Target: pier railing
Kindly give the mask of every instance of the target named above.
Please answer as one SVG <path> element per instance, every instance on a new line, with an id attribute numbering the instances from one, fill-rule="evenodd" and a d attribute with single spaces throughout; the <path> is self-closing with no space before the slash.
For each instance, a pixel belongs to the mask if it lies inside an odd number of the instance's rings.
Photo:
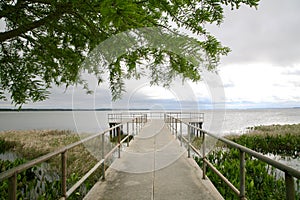
<path id="1" fill-rule="evenodd" d="M 187 144 L 188 156 L 189 158 L 192 150 L 196 154 L 202 159 L 203 163 L 202 169 L 203 173 L 203 179 L 207 178 L 206 177 L 206 168 L 207 166 L 225 182 L 233 191 L 240 199 L 246 199 L 245 192 L 245 178 L 246 174 L 245 165 L 245 155 L 246 153 L 284 172 L 285 176 L 286 196 L 287 200 L 295 200 L 295 192 L 294 177 L 300 180 L 300 171 L 283 164 L 277 161 L 271 159 L 257 152 L 238 144 L 231 141 L 225 138 L 215 135 L 197 127 L 192 125 L 173 114 L 166 114 L 165 119 L 169 124 L 171 130 L 180 141 L 182 146 L 183 142 Z M 237 188 L 207 160 L 206 155 L 206 136 L 209 136 L 223 142 L 229 146 L 239 150 L 240 152 L 240 165 L 239 169 L 240 179 L 239 189 Z M 201 132 L 202 140 L 203 141 L 201 150 L 199 150 L 191 144 L 191 136 L 192 130 L 196 130 Z M 185 125 L 187 130 L 187 134 L 188 140 L 183 135 L 183 125 Z"/>
<path id="2" fill-rule="evenodd" d="M 196 112 L 168 112 L 167 111 L 166 116 L 170 116 L 174 118 L 179 119 L 186 122 L 204 122 L 204 113 Z M 165 118 L 168 119 L 170 118 Z"/>
<path id="3" fill-rule="evenodd" d="M 61 189 L 62 187 L 61 195 L 61 199 L 65 199 L 68 197 L 89 177 L 100 167 L 102 168 L 102 179 L 105 179 L 105 162 L 117 149 L 118 153 L 118 157 L 120 158 L 120 153 L 121 145 L 125 142 L 127 142 L 127 146 L 129 146 L 129 137 L 132 136 L 137 135 L 142 127 L 146 120 L 144 115 L 139 115 L 104 131 L 81 140 L 77 142 L 64 147 L 60 149 L 45 155 L 18 166 L 10 169 L 0 174 L 0 182 L 8 179 L 9 181 L 8 195 L 10 200 L 14 200 L 17 199 L 17 179 L 18 175 L 26 170 L 31 168 L 39 164 L 47 161 L 56 156 L 61 155 Z M 95 164 L 93 168 L 88 171 L 81 179 L 68 189 L 67 186 L 67 153 L 73 148 L 92 140 L 97 139 L 95 138 L 100 137 L 102 144 L 100 144 L 101 148 L 101 159 Z M 106 154 L 104 148 L 105 134 L 116 130 L 118 131 L 117 137 L 118 137 L 116 145 Z M 121 140 L 121 131 L 127 132 L 127 136 Z"/>
<path id="4" fill-rule="evenodd" d="M 108 114 L 108 123 L 121 123 L 125 121 L 127 121 L 131 119 L 136 118 L 143 120 L 144 123 L 147 122 L 148 115 L 147 114 L 147 113 L 134 112 L 131 112 L 127 113 L 112 113 Z"/>

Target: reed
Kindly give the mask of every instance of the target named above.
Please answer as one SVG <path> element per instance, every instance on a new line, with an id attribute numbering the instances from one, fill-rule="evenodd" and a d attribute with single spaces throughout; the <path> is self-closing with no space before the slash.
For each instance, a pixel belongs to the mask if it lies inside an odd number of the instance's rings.
<path id="1" fill-rule="evenodd" d="M 264 154 L 270 153 L 283 156 L 290 156 L 294 158 L 300 157 L 300 124 L 293 124 L 291 125 L 276 125 L 260 126 L 254 127 L 254 129 L 248 133 L 239 136 L 235 135 L 230 135 L 225 137 L 233 141 L 256 151 L 260 152 Z"/>

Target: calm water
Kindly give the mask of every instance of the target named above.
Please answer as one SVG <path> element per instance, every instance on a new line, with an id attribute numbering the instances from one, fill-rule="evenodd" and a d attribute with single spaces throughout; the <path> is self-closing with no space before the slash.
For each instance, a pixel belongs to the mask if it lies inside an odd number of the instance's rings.
<path id="1" fill-rule="evenodd" d="M 0 131 L 9 130 L 20 130 L 43 129 L 50 129 L 71 130 L 80 133 L 94 133 L 101 132 L 108 128 L 107 114 L 112 112 L 102 111 L 98 111 L 94 112 L 90 111 L 36 111 L 32 112 L 27 111 L 23 112 L 0 112 Z M 258 109 L 256 110 L 227 110 L 225 116 L 222 115 L 223 123 L 222 125 L 216 124 L 221 127 L 220 130 L 220 134 L 224 135 L 229 134 L 239 134 L 244 133 L 247 127 L 262 125 L 279 124 L 291 124 L 300 123 L 300 109 Z M 208 111 L 210 110 L 204 110 L 204 124 L 203 129 L 210 130 L 214 115 L 218 115 L 218 112 Z M 294 168 L 300 171 L 300 164 L 299 159 L 289 159 L 278 157 L 272 159 L 277 160 Z"/>
<path id="2" fill-rule="evenodd" d="M 0 112 L 0 131 L 9 130 L 18 130 L 41 129 L 66 129 L 79 132 L 92 132 L 90 133 L 100 132 L 108 127 L 107 118 L 108 111 L 64 111 L 34 111 L 32 112 L 26 111 L 24 112 Z M 222 134 L 227 134 L 231 133 L 238 134 L 243 133 L 246 127 L 261 125 L 280 124 L 289 124 L 300 123 L 300 109 L 252 109 L 250 110 L 226 110 L 226 114 L 224 116 L 223 126 L 220 130 Z M 209 129 L 212 122 L 212 118 L 213 112 L 208 110 L 204 110 L 205 118 L 204 125 L 204 129 Z"/>

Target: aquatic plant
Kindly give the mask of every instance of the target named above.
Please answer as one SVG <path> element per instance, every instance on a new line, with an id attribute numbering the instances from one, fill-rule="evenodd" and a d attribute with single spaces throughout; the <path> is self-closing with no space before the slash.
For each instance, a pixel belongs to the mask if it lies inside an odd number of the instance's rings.
<path id="1" fill-rule="evenodd" d="M 247 199 L 254 200 L 267 199 L 274 200 L 278 199 L 279 200 L 285 198 L 285 183 L 282 177 L 277 179 L 275 170 L 272 168 L 270 171 L 267 164 L 247 155 L 246 157 L 246 195 Z M 239 151 L 236 149 L 229 149 L 225 150 L 220 150 L 214 151 L 208 156 L 208 160 L 233 184 L 237 188 L 239 188 Z M 217 176 L 211 169 L 207 168 L 207 175 L 223 197 L 226 199 L 239 199 L 239 197 Z M 202 167 L 202 163 L 201 159 L 195 158 L 196 162 Z"/>
<path id="2" fill-rule="evenodd" d="M 300 124 L 296 124 L 292 125 L 279 125 L 261 126 L 255 127 L 252 132 L 239 136 L 236 135 L 226 136 L 228 139 L 254 150 L 266 154 L 271 153 L 275 155 L 288 156 L 296 158 L 299 158 L 300 146 Z M 246 197 L 251 200 L 262 199 L 267 199 L 274 200 L 285 199 L 285 184 L 284 177 L 278 173 L 278 170 L 261 161 L 246 154 L 245 162 L 246 164 Z M 218 148 L 209 154 L 207 158 L 236 188 L 239 188 L 239 150 L 231 148 L 220 142 L 218 144 Z M 234 193 L 211 169 L 207 168 L 207 175 L 225 199 L 239 199 Z M 300 199 L 300 181 L 296 179 L 296 199 Z M 202 166 L 202 160 L 196 157 L 195 159 L 199 166 Z"/>

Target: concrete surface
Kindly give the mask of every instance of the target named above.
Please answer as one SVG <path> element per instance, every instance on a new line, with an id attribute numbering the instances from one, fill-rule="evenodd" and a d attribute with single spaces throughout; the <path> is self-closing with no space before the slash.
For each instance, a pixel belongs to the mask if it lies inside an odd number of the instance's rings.
<path id="1" fill-rule="evenodd" d="M 105 181 L 98 181 L 85 198 L 87 200 L 105 199 L 106 200 L 151 200 L 157 199 L 164 200 L 183 200 L 181 199 L 190 200 L 203 199 L 207 200 L 212 199 L 223 199 L 209 180 L 202 180 L 202 171 L 192 158 L 187 158 L 187 154 L 185 149 L 181 147 L 162 120 L 153 120 L 147 123 L 139 135 L 137 135 L 126 150 L 121 153 L 121 158 L 114 161 L 107 171 Z"/>

